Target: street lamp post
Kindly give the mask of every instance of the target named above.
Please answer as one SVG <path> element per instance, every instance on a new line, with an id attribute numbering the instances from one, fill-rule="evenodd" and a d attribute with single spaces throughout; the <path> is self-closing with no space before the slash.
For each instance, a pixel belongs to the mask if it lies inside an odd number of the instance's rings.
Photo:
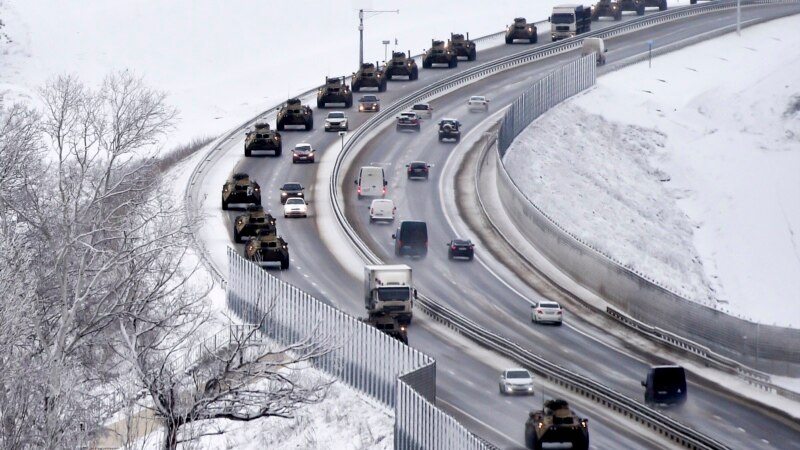
<path id="1" fill-rule="evenodd" d="M 344 138 L 347 133 L 344 131 L 339 131 L 338 134 L 340 136 L 341 140 L 341 149 L 343 152 L 344 142 Z"/>
<path id="2" fill-rule="evenodd" d="M 384 63 L 385 65 L 388 57 L 388 46 L 390 43 L 390 41 L 388 40 L 383 40 L 382 43 L 385 47 L 385 52 Z"/>
<path id="3" fill-rule="evenodd" d="M 359 55 L 359 68 L 363 63 L 363 47 L 364 13 L 375 13 L 376 15 L 380 13 L 389 12 L 399 13 L 399 10 L 369 10 L 359 9 L 359 32 L 360 36 Z"/>

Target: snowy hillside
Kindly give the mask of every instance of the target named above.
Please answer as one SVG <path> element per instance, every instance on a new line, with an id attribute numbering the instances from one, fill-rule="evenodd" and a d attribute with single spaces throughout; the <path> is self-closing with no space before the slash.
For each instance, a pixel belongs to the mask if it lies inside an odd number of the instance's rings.
<path id="1" fill-rule="evenodd" d="M 519 137 L 506 157 L 506 165 L 528 194 L 559 222 L 623 264 L 648 274 L 674 291 L 737 316 L 764 323 L 800 327 L 800 200 L 800 51 L 800 33 L 785 33 L 800 28 L 800 17 L 796 16 L 742 30 L 741 38 L 733 34 L 655 59 L 651 70 L 646 62 L 599 78 L 597 87 L 546 114 Z"/>

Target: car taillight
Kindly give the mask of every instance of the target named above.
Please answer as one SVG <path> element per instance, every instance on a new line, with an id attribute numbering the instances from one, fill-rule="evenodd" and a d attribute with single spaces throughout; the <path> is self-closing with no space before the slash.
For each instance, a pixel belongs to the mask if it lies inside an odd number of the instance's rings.
<path id="1" fill-rule="evenodd" d="M 451 250 L 455 250 L 457 249 L 456 245 L 451 245 Z"/>
<path id="2" fill-rule="evenodd" d="M 387 191 L 387 189 L 384 185 L 383 189 L 382 193 L 383 192 L 384 195 Z"/>
<path id="3" fill-rule="evenodd" d="M 544 313 L 543 312 L 541 309 L 536 309 L 536 313 L 540 315 Z"/>
<path id="4" fill-rule="evenodd" d="M 557 313 L 557 315 L 562 315 L 562 311 L 560 310 L 558 310 Z"/>
<path id="5" fill-rule="evenodd" d="M 358 186 L 357 190 L 358 194 L 361 194 L 362 191 L 361 186 Z"/>
<path id="6" fill-rule="evenodd" d="M 374 209 L 371 209 L 370 212 L 371 215 L 374 215 Z"/>

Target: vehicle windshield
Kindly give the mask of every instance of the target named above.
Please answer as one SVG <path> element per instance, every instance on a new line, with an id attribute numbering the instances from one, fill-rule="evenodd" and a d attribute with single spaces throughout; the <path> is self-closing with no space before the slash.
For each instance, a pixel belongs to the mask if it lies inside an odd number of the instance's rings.
<path id="1" fill-rule="evenodd" d="M 485 99 L 484 97 L 474 96 L 469 99 L 472 101 L 484 101 Z"/>
<path id="2" fill-rule="evenodd" d="M 342 112 L 331 112 L 328 114 L 328 118 L 344 118 L 345 116 L 346 115 Z"/>
<path id="3" fill-rule="evenodd" d="M 383 301 L 400 300 L 409 300 L 410 294 L 409 287 L 381 287 L 377 289 L 379 299 Z"/>
<path id="4" fill-rule="evenodd" d="M 512 379 L 526 379 L 530 378 L 530 374 L 527 371 L 523 370 L 512 370 L 507 372 L 507 378 Z"/>
<path id="5" fill-rule="evenodd" d="M 378 98 L 374 96 L 364 96 L 361 100 L 361 101 L 368 102 L 373 102 L 378 101 Z"/>
<path id="6" fill-rule="evenodd" d="M 412 110 L 428 110 L 430 107 L 427 105 L 422 104 L 418 104 L 413 106 L 412 105 Z"/>
<path id="7" fill-rule="evenodd" d="M 302 190 L 302 186 L 298 183 L 286 183 L 282 188 L 282 190 L 291 191 Z"/>
<path id="8" fill-rule="evenodd" d="M 575 22 L 574 14 L 564 13 L 560 13 L 558 14 L 553 14 L 551 17 L 551 23 L 556 24 L 570 24 Z"/>
<path id="9" fill-rule="evenodd" d="M 296 198 L 291 198 L 287 200 L 286 204 L 288 205 L 299 204 L 303 204 L 305 203 L 303 199 L 294 197 Z"/>
<path id="10" fill-rule="evenodd" d="M 296 144 L 295 150 L 300 151 L 311 151 L 312 149 L 311 145 L 307 144 L 298 144 L 297 146 Z"/>
<path id="11" fill-rule="evenodd" d="M 559 309 L 559 305 L 555 303 L 548 303 L 542 302 L 537 305 L 541 308 L 552 309 Z"/>
<path id="12" fill-rule="evenodd" d="M 667 390 L 672 391 L 685 388 L 685 373 L 683 367 L 662 367 L 654 371 L 654 375 L 653 384 L 657 390 Z"/>

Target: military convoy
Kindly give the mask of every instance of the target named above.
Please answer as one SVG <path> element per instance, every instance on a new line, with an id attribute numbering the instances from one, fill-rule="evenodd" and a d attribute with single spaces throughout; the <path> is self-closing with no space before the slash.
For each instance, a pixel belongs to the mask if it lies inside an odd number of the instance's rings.
<path id="1" fill-rule="evenodd" d="M 458 61 L 457 56 L 450 41 L 444 42 L 446 41 L 432 39 L 430 48 L 426 50 L 425 54 L 423 56 L 423 68 L 431 68 L 433 64 L 447 64 L 449 69 L 457 67 Z"/>
<path id="2" fill-rule="evenodd" d="M 409 50 L 408 55 L 404 52 L 400 52 L 392 51 L 392 59 L 387 64 L 384 70 L 384 74 L 387 80 L 392 80 L 397 76 L 407 76 L 409 80 L 418 80 L 418 68 L 415 59 L 411 55 Z"/>
<path id="3" fill-rule="evenodd" d="M 283 106 L 279 107 L 276 120 L 277 128 L 279 131 L 283 131 L 286 125 L 300 125 L 304 126 L 306 131 L 313 129 L 313 112 L 310 106 L 302 105 L 300 99 L 294 98 L 288 100 Z"/>
<path id="4" fill-rule="evenodd" d="M 506 44 L 512 44 L 516 40 L 526 40 L 530 43 L 536 43 L 538 39 L 537 29 L 534 23 L 527 23 L 526 19 L 522 17 L 518 17 L 514 19 L 513 24 L 508 26 L 505 33 L 505 40 Z"/>
<path id="5" fill-rule="evenodd" d="M 541 450 L 544 443 L 571 443 L 571 450 L 589 450 L 589 440 L 588 419 L 579 417 L 571 410 L 567 401 L 560 399 L 545 400 L 543 410 L 531 411 L 525 425 L 525 444 L 527 449 Z"/>
<path id="6" fill-rule="evenodd" d="M 228 210 L 230 204 L 261 205 L 261 192 L 260 185 L 249 177 L 248 173 L 234 173 L 226 182 L 222 188 L 221 204 L 223 210 Z"/>
<path id="7" fill-rule="evenodd" d="M 270 262 L 279 262 L 281 270 L 285 270 L 289 268 L 289 255 L 288 244 L 282 237 L 278 236 L 275 228 L 263 228 L 258 230 L 254 237 L 248 241 L 245 247 L 245 257 L 249 260 L 259 265 L 264 265 Z"/>
<path id="8" fill-rule="evenodd" d="M 247 208 L 246 213 L 236 217 L 233 228 L 234 241 L 237 243 L 242 243 L 244 239 L 255 236 L 259 230 L 264 229 L 270 230 L 276 233 L 276 219 L 269 213 L 264 210 L 263 206 L 259 205 L 254 205 Z"/>
<path id="9" fill-rule="evenodd" d="M 352 91 L 359 92 L 362 87 L 374 87 L 380 92 L 386 91 L 387 81 L 384 72 L 377 63 L 363 63 L 358 71 L 353 73 L 352 80 Z"/>
<path id="10" fill-rule="evenodd" d="M 325 85 L 319 88 L 317 95 L 317 108 L 326 108 L 328 103 L 344 104 L 346 108 L 351 107 L 353 102 L 353 95 L 349 85 L 346 84 L 345 77 L 326 77 Z"/>
<path id="11" fill-rule="evenodd" d="M 476 60 L 477 53 L 475 42 L 469 39 L 469 33 L 467 33 L 465 38 L 463 34 L 453 33 L 451 31 L 451 36 L 450 41 L 452 45 L 452 48 L 455 52 L 457 57 L 466 57 L 468 61 L 472 61 Z"/>
<path id="12" fill-rule="evenodd" d="M 259 120 L 254 124 L 253 129 L 247 131 L 244 146 L 244 155 L 249 158 L 254 150 L 274 151 L 275 156 L 280 156 L 282 152 L 282 142 L 280 133 L 272 129 L 267 121 Z"/>

